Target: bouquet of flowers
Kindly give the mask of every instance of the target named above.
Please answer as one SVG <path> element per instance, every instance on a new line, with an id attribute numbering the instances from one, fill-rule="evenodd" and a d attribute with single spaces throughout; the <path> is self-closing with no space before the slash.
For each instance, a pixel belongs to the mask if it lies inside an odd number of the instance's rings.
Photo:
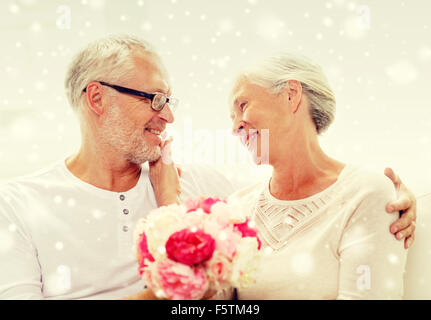
<path id="1" fill-rule="evenodd" d="M 251 221 L 243 215 L 240 206 L 215 198 L 188 199 L 183 205 L 175 204 L 161 207 L 151 211 L 149 215 L 138 222 L 135 232 L 135 245 L 140 275 L 148 287 L 160 298 L 180 300 L 187 300 L 207 298 L 219 291 L 232 287 L 242 288 L 253 283 L 259 262 L 261 243 Z"/>

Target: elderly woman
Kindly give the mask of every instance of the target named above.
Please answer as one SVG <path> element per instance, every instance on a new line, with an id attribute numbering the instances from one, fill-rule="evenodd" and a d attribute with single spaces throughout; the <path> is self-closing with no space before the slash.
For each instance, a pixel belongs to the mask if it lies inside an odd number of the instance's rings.
<path id="1" fill-rule="evenodd" d="M 333 122 L 335 109 L 335 97 L 321 68 L 303 57 L 283 53 L 268 60 L 258 67 L 246 70 L 237 77 L 230 99 L 233 129 L 251 153 L 257 164 L 267 163 L 274 168 L 270 179 L 236 192 L 231 198 L 242 203 L 257 226 L 265 256 L 259 269 L 256 283 L 252 286 L 238 291 L 239 299 L 401 299 L 403 292 L 403 273 L 407 254 L 402 242 L 395 239 L 389 229 L 399 217 L 385 213 L 385 207 L 395 200 L 395 191 L 391 181 L 382 175 L 371 173 L 329 157 L 320 147 L 318 137 Z M 158 175 L 162 176 L 163 166 L 159 159 Z M 410 226 L 403 233 L 410 234 L 415 225 Z M 224 298 L 231 298 L 230 292 L 218 295 Z M 168 178 L 158 180 L 167 184 Z"/>
<path id="2" fill-rule="evenodd" d="M 320 67 L 305 58 L 287 54 L 283 54 L 269 59 L 260 66 L 246 71 L 238 77 L 231 96 L 231 107 L 234 132 L 240 135 L 258 164 L 265 158 L 273 168 L 273 173 L 268 180 L 235 193 L 232 197 L 243 202 L 255 222 L 264 245 L 266 256 L 259 272 L 256 284 L 252 287 L 239 292 L 239 299 L 351 299 L 364 298 L 387 299 L 401 298 L 403 291 L 403 273 L 407 254 L 402 244 L 392 237 L 388 227 L 397 217 L 385 213 L 385 205 L 395 199 L 393 185 L 382 175 L 377 175 L 329 157 L 320 147 L 318 137 L 333 122 L 335 109 L 335 97 Z M 270 131 L 265 144 L 264 130 Z"/>

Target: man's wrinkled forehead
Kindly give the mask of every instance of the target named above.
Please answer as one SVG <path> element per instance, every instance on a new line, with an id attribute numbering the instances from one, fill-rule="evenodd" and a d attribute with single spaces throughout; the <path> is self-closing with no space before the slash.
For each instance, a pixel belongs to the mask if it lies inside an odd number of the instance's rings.
<path id="1" fill-rule="evenodd" d="M 132 55 L 134 63 L 136 67 L 135 78 L 138 82 L 145 86 L 145 89 L 151 92 L 161 92 L 167 94 L 171 94 L 171 86 L 168 72 L 161 59 L 157 54 L 150 52 L 136 52 Z"/>

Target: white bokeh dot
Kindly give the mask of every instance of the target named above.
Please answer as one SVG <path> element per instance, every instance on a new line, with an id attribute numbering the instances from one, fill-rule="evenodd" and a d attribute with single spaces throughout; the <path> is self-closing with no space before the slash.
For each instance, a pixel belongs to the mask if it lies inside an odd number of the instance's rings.
<path id="1" fill-rule="evenodd" d="M 332 18 L 328 17 L 324 17 L 322 22 L 324 26 L 329 27 L 331 27 L 333 25 L 333 21 Z"/>
<path id="2" fill-rule="evenodd" d="M 76 204 L 76 200 L 72 198 L 71 198 L 67 200 L 67 205 L 70 207 L 74 207 Z"/>
<path id="3" fill-rule="evenodd" d="M 55 249 L 59 251 L 63 250 L 64 246 L 65 245 L 61 242 L 59 241 L 55 243 Z"/>
<path id="4" fill-rule="evenodd" d="M 63 199 L 62 196 L 58 195 L 56 195 L 53 200 L 54 202 L 54 203 L 58 204 L 62 203 Z"/>
<path id="5" fill-rule="evenodd" d="M 223 231 L 219 233 L 219 240 L 224 241 L 227 239 L 227 235 L 226 232 Z"/>
<path id="6" fill-rule="evenodd" d="M 303 252 L 305 253 L 298 253 L 294 255 L 290 258 L 290 264 L 292 271 L 296 273 L 297 274 L 301 274 L 301 275 L 310 273 L 313 270 L 314 266 L 314 261 L 312 256 L 308 253 Z"/>
<path id="7" fill-rule="evenodd" d="M 91 215 L 92 213 L 93 218 L 97 219 L 101 219 L 106 213 L 98 209 L 93 209 Z"/>
<path id="8" fill-rule="evenodd" d="M 273 249 L 271 247 L 267 247 L 264 249 L 264 253 L 267 255 L 269 255 L 273 253 Z"/>
<path id="9" fill-rule="evenodd" d="M 399 261 L 399 256 L 395 254 L 392 254 L 392 253 L 388 255 L 388 259 L 391 264 L 397 264 Z"/>
<path id="10" fill-rule="evenodd" d="M 13 3 L 9 5 L 9 11 L 14 14 L 18 13 L 20 12 L 20 8 L 17 4 Z"/>

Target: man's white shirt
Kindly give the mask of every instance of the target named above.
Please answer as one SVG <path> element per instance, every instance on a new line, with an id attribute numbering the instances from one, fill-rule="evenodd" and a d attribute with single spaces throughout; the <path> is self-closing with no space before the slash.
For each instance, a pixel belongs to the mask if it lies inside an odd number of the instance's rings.
<path id="1" fill-rule="evenodd" d="M 31 175 L 13 180 L 0 187 L 0 299 L 120 299 L 143 290 L 144 283 L 138 276 L 136 257 L 133 248 L 133 231 L 136 222 L 157 207 L 155 198 L 149 177 L 148 164 L 143 165 L 140 178 L 136 186 L 125 192 L 114 192 L 98 188 L 75 177 L 67 168 L 64 161 L 59 161 L 48 168 Z M 190 197 L 207 196 L 226 198 L 236 189 L 222 174 L 208 166 L 182 167 L 181 188 L 181 202 Z"/>

